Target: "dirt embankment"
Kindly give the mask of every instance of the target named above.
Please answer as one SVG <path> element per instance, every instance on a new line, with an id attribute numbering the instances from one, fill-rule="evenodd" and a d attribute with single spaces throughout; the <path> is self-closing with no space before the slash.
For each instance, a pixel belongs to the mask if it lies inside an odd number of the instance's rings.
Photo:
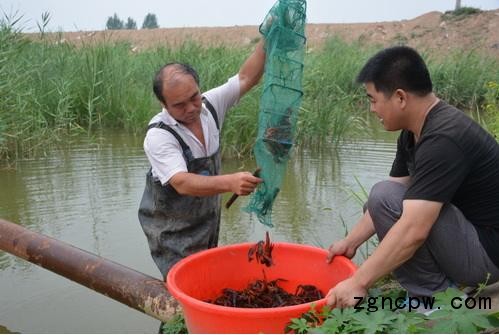
<path id="1" fill-rule="evenodd" d="M 378 44 L 386 46 L 404 43 L 413 47 L 433 52 L 444 53 L 450 50 L 461 49 L 469 50 L 474 49 L 493 56 L 499 58 L 499 9 L 489 11 L 485 11 L 460 18 L 450 18 L 439 12 L 430 12 L 410 20 L 370 23 L 334 24 L 308 24 L 306 30 L 308 48 L 316 48 L 329 38 L 333 36 L 339 36 L 348 42 L 357 41 L 368 44 Z M 143 49 L 160 45 L 174 45 L 189 39 L 205 44 L 246 45 L 250 44 L 259 38 L 258 26 L 235 26 L 231 27 L 168 28 L 163 28 L 148 30 L 130 30 L 75 32 L 71 32 L 60 34 L 53 34 L 52 38 L 57 42 L 70 43 L 91 43 L 97 41 L 112 41 L 125 40 L 130 42 L 132 51 L 139 51 Z"/>

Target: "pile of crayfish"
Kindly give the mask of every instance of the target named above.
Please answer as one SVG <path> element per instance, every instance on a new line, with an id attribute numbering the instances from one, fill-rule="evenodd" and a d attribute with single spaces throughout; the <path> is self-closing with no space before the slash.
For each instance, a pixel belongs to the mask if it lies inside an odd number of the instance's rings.
<path id="1" fill-rule="evenodd" d="M 294 294 L 290 294 L 280 287 L 277 282 L 287 281 L 284 279 L 279 279 L 268 281 L 264 270 L 262 270 L 264 279 L 255 281 L 250 283 L 247 288 L 240 291 L 228 288 L 223 289 L 222 294 L 213 300 L 208 300 L 207 302 L 218 305 L 229 307 L 252 308 L 266 308 L 290 306 L 306 303 L 318 300 L 323 298 L 324 294 L 313 285 L 298 285 Z M 248 261 L 251 262 L 254 258 L 259 263 L 268 267 L 274 264 L 272 258 L 273 245 L 270 241 L 269 233 L 267 231 L 265 241 L 260 241 L 250 248 L 248 252 Z"/>
<path id="2" fill-rule="evenodd" d="M 257 280 L 249 284 L 246 289 L 239 291 L 227 288 L 223 289 L 223 294 L 214 300 L 209 302 L 213 304 L 229 307 L 252 308 L 268 308 L 290 306 L 306 303 L 322 299 L 325 295 L 313 285 L 299 285 L 294 294 L 290 294 L 277 285 L 279 281 L 284 281 L 283 279 L 279 279 L 267 282 L 264 278 L 264 280 Z"/>

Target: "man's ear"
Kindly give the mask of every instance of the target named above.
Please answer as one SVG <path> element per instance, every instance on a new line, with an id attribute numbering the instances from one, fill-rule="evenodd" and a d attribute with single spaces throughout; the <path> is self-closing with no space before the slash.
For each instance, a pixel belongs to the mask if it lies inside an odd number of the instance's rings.
<path id="1" fill-rule="evenodd" d="M 408 97 L 407 92 L 401 89 L 397 89 L 394 94 L 394 96 L 396 100 L 397 104 L 398 102 L 403 109 L 406 106 Z"/>

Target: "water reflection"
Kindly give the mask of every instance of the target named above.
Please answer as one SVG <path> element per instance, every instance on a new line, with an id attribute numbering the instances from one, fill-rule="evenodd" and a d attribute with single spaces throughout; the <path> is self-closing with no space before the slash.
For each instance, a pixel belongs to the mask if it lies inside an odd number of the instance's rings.
<path id="1" fill-rule="evenodd" d="M 137 209 L 142 193 L 148 164 L 142 149 L 142 138 L 120 134 L 106 137 L 90 144 L 86 142 L 78 143 L 44 158 L 21 161 L 15 170 L 0 170 L 0 217 L 27 227 L 157 278 L 161 276 L 150 258 L 146 241 L 137 219 Z M 360 203 L 352 196 L 353 192 L 360 193 L 363 187 L 369 190 L 372 185 L 387 175 L 394 155 L 394 140 L 360 140 L 342 145 L 339 149 L 298 148 L 294 150 L 283 185 L 274 205 L 273 218 L 274 228 L 269 229 L 258 222 L 256 217 L 241 210 L 248 203 L 249 197 L 240 197 L 229 210 L 223 210 L 220 244 L 262 240 L 267 229 L 274 240 L 304 243 L 326 247 L 333 241 L 344 236 L 346 229 L 355 223 L 361 211 Z M 18 258 L 0 252 L 0 295 L 2 299 L 0 306 L 0 323 L 19 332 L 55 333 L 157 332 L 158 321 Z M 245 170 L 254 170 L 254 162 L 227 161 L 223 165 L 223 171 L 234 171 L 243 166 Z"/>

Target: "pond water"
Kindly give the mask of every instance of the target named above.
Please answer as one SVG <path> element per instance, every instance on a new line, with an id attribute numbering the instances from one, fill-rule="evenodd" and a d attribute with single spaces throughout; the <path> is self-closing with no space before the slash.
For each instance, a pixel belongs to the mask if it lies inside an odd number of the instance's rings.
<path id="1" fill-rule="evenodd" d="M 41 158 L 20 160 L 14 168 L 1 167 L 0 172 L 0 217 L 149 275 L 160 279 L 160 274 L 150 257 L 146 239 L 137 220 L 137 210 L 142 193 L 148 164 L 142 149 L 142 139 L 125 134 L 113 134 L 93 140 L 74 143 Z M 223 209 L 220 241 L 222 245 L 263 239 L 266 230 L 270 232 L 272 240 L 310 244 L 325 248 L 338 239 L 356 222 L 361 212 L 361 201 L 356 197 L 387 176 L 395 153 L 395 137 L 390 135 L 388 139 L 361 139 L 342 144 L 338 150 L 330 149 L 296 148 L 289 163 L 284 183 L 274 205 L 273 219 L 274 227 L 270 229 L 262 225 L 255 216 L 242 211 L 250 198 L 241 196 L 229 210 Z M 158 333 L 159 321 L 40 267 L 0 251 L 0 329 L 24 333 Z M 243 162 L 239 160 L 225 160 L 222 167 L 225 172 L 254 169 L 254 162 Z M 224 202 L 229 198 L 229 194 L 224 196 Z"/>

